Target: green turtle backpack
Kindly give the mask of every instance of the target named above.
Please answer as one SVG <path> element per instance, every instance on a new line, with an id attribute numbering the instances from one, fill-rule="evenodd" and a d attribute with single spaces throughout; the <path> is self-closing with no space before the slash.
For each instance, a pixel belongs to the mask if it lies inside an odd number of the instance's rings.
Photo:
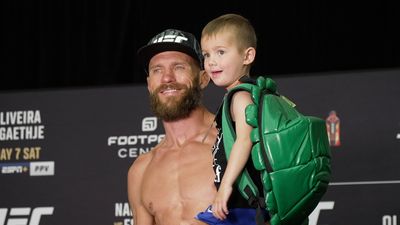
<path id="1" fill-rule="evenodd" d="M 245 168 L 236 181 L 238 189 L 251 205 L 256 205 L 260 208 L 264 207 L 270 212 L 270 225 L 293 225 L 308 224 L 308 216 L 315 208 L 327 190 L 331 174 L 330 163 L 330 152 L 325 121 L 317 117 L 305 116 L 297 111 L 294 104 L 286 98 L 278 94 L 275 82 L 271 79 L 260 76 L 256 80 L 246 81 L 231 89 L 224 98 L 222 109 L 222 129 L 226 154 L 228 158 L 236 136 L 230 113 L 231 97 L 238 91 L 246 91 L 250 93 L 254 104 L 247 106 L 245 110 L 247 123 L 252 126 L 251 139 L 253 143 L 251 154 L 252 161 L 255 168 L 260 171 L 263 190 L 258 190 Z M 262 224 L 263 219 L 257 218 L 258 224 Z"/>

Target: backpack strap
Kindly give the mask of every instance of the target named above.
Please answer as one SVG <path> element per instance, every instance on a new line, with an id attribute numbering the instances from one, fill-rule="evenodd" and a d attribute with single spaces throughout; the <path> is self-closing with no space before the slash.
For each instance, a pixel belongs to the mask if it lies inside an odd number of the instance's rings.
<path id="1" fill-rule="evenodd" d="M 234 127 L 230 110 L 231 101 L 234 94 L 238 91 L 246 91 L 251 93 L 251 90 L 254 85 L 248 83 L 244 83 L 239 85 L 232 89 L 225 95 L 222 107 L 222 129 L 224 137 L 223 139 L 225 152 L 228 160 L 230 155 L 233 144 L 236 140 L 236 136 L 235 127 Z M 236 181 L 236 183 L 242 196 L 251 201 L 252 206 L 259 195 L 260 196 L 259 192 L 255 184 L 252 180 L 247 169 L 245 167 L 243 171 L 239 176 Z"/>
<path id="2" fill-rule="evenodd" d="M 277 96 L 281 96 L 277 92 L 276 84 L 271 78 L 265 78 L 261 76 L 255 79 L 245 76 L 240 79 L 241 84 L 231 89 L 226 95 L 223 103 L 222 120 L 222 126 L 224 138 L 224 144 L 227 157 L 229 156 L 232 146 L 236 138 L 235 127 L 234 129 L 230 110 L 231 100 L 234 94 L 239 91 L 245 91 L 249 92 L 253 101 L 253 104 L 248 105 L 245 110 L 246 117 L 246 121 L 253 129 L 250 135 L 253 143 L 263 141 L 259 132 L 263 132 L 259 128 L 259 118 L 262 118 L 262 105 L 263 99 L 266 94 L 272 94 Z M 260 192 L 265 190 L 259 190 L 251 178 L 246 168 L 245 168 L 241 175 L 237 179 L 237 185 L 242 196 L 246 198 L 251 206 L 257 207 L 256 214 L 256 225 L 262 225 L 265 223 L 263 209 L 267 208 L 265 202 L 265 198 L 261 197 Z M 252 154 L 252 159 L 254 166 L 255 160 L 260 161 L 256 159 L 261 157 L 264 165 L 266 166 L 266 172 L 272 171 L 272 167 L 265 152 L 266 151 L 256 151 L 261 153 L 260 157 L 255 155 L 253 159 L 254 148 L 260 147 L 259 143 L 256 147 L 253 145 Z"/>
<path id="3" fill-rule="evenodd" d="M 277 86 L 274 80 L 267 78 L 261 76 L 256 79 L 252 78 L 245 76 L 247 77 L 242 77 L 240 81 L 247 85 L 248 84 L 253 85 L 250 92 L 254 104 L 250 105 L 246 108 L 246 122 L 254 128 L 251 136 L 253 143 L 260 142 L 260 145 L 254 146 L 252 147 L 255 148 L 259 147 L 263 148 L 264 144 L 264 140 L 259 137 L 262 137 L 262 131 L 260 128 L 259 130 L 262 116 L 263 102 L 264 97 L 268 94 L 276 95 L 277 96 L 282 97 L 277 91 Z M 273 172 L 273 169 L 266 154 L 265 149 L 260 151 L 256 151 L 261 153 L 262 161 L 265 166 L 268 173 Z M 246 87 L 247 90 L 251 88 Z"/>
<path id="4" fill-rule="evenodd" d="M 224 137 L 223 139 L 225 151 L 227 158 L 229 158 L 232 146 L 236 138 L 235 128 L 233 125 L 232 119 L 230 111 L 231 101 L 234 94 L 239 91 L 248 91 L 252 96 L 253 103 L 257 99 L 256 97 L 260 90 L 257 90 L 257 85 L 253 81 L 246 77 L 248 80 L 244 81 L 241 79 L 242 83 L 237 86 L 229 91 L 226 95 L 223 102 L 222 111 L 222 128 Z M 249 205 L 256 208 L 256 225 L 265 225 L 264 214 L 262 209 L 266 209 L 265 200 L 262 196 L 261 198 L 260 192 L 257 187 L 253 180 L 252 180 L 247 168 L 244 168 L 242 173 L 239 176 L 236 181 L 237 186 L 239 191 L 244 198 L 248 200 Z"/>

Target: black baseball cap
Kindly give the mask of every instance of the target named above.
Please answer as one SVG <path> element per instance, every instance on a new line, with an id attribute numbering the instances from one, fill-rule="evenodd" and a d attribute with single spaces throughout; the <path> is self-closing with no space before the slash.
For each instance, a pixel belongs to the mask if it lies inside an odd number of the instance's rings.
<path id="1" fill-rule="evenodd" d="M 178 51 L 187 54 L 195 59 L 199 64 L 202 69 L 203 63 L 203 58 L 200 45 L 194 35 L 190 33 L 175 29 L 167 29 L 153 37 L 146 45 L 142 47 L 137 51 L 137 55 L 140 62 L 145 68 L 147 72 L 149 62 L 152 57 L 157 54 L 161 52 L 168 51 Z"/>

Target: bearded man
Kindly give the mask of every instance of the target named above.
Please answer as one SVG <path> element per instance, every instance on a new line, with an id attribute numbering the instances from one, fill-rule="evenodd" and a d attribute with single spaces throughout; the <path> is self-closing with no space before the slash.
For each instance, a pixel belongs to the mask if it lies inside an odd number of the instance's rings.
<path id="1" fill-rule="evenodd" d="M 209 78 L 202 68 L 202 56 L 198 42 L 192 34 L 174 29 L 168 29 L 155 36 L 143 47 L 138 52 L 138 56 L 148 73 L 147 84 L 150 96 L 150 104 L 155 115 L 161 119 L 165 130 L 165 138 L 148 153 L 140 155 L 134 162 L 128 172 L 128 196 L 133 215 L 134 225 L 188 225 L 205 224 L 194 217 L 212 203 L 216 193 L 214 182 L 214 173 L 212 169 L 212 149 L 218 130 L 213 126 L 214 116 L 201 103 L 202 90 L 208 85 Z"/>

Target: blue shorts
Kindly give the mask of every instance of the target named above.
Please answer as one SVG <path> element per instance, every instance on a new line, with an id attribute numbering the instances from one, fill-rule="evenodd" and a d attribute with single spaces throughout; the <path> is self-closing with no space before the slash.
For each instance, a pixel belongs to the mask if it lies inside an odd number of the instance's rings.
<path id="1" fill-rule="evenodd" d="M 199 213 L 195 218 L 210 225 L 255 225 L 256 223 L 255 219 L 256 215 L 256 209 L 252 208 L 235 208 L 229 209 L 229 214 L 228 214 L 226 219 L 224 220 L 220 220 L 213 215 L 211 210 L 209 209 L 212 207 L 208 207 L 206 211 L 202 212 Z"/>

